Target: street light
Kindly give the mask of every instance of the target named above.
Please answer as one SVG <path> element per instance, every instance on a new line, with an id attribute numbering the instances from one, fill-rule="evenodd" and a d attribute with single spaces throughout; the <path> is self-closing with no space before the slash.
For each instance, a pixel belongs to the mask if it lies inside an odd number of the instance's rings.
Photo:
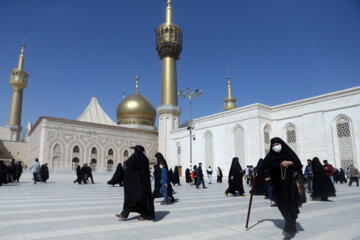
<path id="1" fill-rule="evenodd" d="M 202 94 L 202 90 L 198 89 L 192 90 L 190 88 L 186 88 L 186 90 L 184 91 L 182 90 L 178 91 L 178 95 L 184 98 L 189 99 L 189 106 L 190 116 L 189 123 L 187 129 L 188 131 L 189 129 L 190 145 L 190 172 L 192 172 L 192 131 L 194 128 L 192 124 L 192 99 L 201 95 Z"/>

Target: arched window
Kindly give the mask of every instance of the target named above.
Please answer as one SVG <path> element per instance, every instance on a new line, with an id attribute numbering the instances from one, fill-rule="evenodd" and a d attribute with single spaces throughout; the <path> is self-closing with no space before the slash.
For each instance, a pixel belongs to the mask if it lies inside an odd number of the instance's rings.
<path id="1" fill-rule="evenodd" d="M 128 149 L 127 151 L 126 149 L 123 153 L 124 158 L 125 157 L 128 157 L 129 155 Z"/>
<path id="2" fill-rule="evenodd" d="M 77 146 L 76 145 L 73 149 L 73 153 L 79 153 L 80 151 L 79 147 Z"/>
<path id="3" fill-rule="evenodd" d="M 342 117 L 337 120 L 336 125 L 338 142 L 338 146 L 340 155 L 340 163 L 342 168 L 346 169 L 351 163 L 354 167 L 355 165 L 354 159 L 353 148 L 352 135 L 350 127 L 350 123 L 348 119 L 344 117 Z"/>
<path id="4" fill-rule="evenodd" d="M 108 161 L 107 159 L 107 172 L 111 172 L 113 169 L 113 164 L 114 164 L 113 160 L 109 159 Z"/>
<path id="5" fill-rule="evenodd" d="M 207 131 L 204 136 L 205 138 L 205 162 L 203 168 L 206 169 L 210 166 L 213 168 L 214 163 L 213 154 L 213 134 L 209 131 Z"/>
<path id="6" fill-rule="evenodd" d="M 96 147 L 93 147 L 91 151 L 91 154 L 97 154 L 97 150 Z"/>
<path id="7" fill-rule="evenodd" d="M 108 150 L 108 155 L 112 156 L 113 154 L 114 156 L 113 150 L 111 149 Z"/>
<path id="8" fill-rule="evenodd" d="M 90 165 L 93 171 L 96 171 L 97 161 L 97 160 L 93 158 L 94 159 L 91 159 Z"/>
<path id="9" fill-rule="evenodd" d="M 54 151 L 53 149 L 54 155 L 58 154 L 59 156 L 61 153 L 61 148 L 59 144 L 56 144 L 54 147 Z"/>
<path id="10" fill-rule="evenodd" d="M 296 153 L 297 151 L 297 139 L 296 130 L 294 126 L 292 125 L 288 125 L 286 129 L 286 141 L 290 148 Z"/>
<path id="11" fill-rule="evenodd" d="M 267 124 L 264 128 L 264 138 L 263 140 L 264 142 L 265 156 L 269 153 L 270 149 L 270 145 L 271 133 L 271 129 Z"/>
<path id="12" fill-rule="evenodd" d="M 51 161 L 52 169 L 55 169 L 56 167 L 60 167 L 61 163 L 61 148 L 60 144 L 56 144 L 53 149 L 52 162 Z"/>
<path id="13" fill-rule="evenodd" d="M 76 157 L 72 159 L 72 169 L 74 172 L 79 164 L 79 159 Z"/>
<path id="14" fill-rule="evenodd" d="M 245 166 L 245 142 L 244 131 L 242 127 L 238 126 L 234 129 L 234 150 L 235 156 L 233 157 L 237 157 L 239 158 L 239 162 L 242 168 L 246 167 Z"/>
<path id="15" fill-rule="evenodd" d="M 179 166 L 183 165 L 181 163 L 181 146 L 179 142 L 177 144 L 177 165 Z"/>

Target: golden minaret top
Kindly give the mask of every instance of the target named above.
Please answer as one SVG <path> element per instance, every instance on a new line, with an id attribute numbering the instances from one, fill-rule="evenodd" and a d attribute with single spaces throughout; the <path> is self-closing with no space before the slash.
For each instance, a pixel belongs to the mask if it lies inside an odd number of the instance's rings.
<path id="1" fill-rule="evenodd" d="M 228 97 L 224 99 L 224 109 L 227 110 L 231 110 L 236 108 L 236 99 L 232 97 L 232 90 L 231 83 L 231 79 L 229 71 L 229 67 L 228 69 L 228 78 L 227 76 L 228 84 L 227 82 Z"/>
<path id="2" fill-rule="evenodd" d="M 167 3 L 168 4 L 166 10 L 166 23 L 167 25 L 171 25 L 172 23 L 172 11 L 171 0 L 168 0 Z"/>
<path id="3" fill-rule="evenodd" d="M 138 93 L 139 87 L 139 77 L 137 73 L 136 78 L 136 88 L 135 86 L 136 90 L 136 93 Z"/>

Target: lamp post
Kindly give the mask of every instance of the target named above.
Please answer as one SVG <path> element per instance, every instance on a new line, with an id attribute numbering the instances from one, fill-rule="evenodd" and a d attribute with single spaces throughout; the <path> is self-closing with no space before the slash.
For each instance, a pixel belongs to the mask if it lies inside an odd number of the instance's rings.
<path id="1" fill-rule="evenodd" d="M 189 119 L 189 123 L 187 129 L 188 131 L 189 129 L 190 145 L 190 172 L 192 172 L 192 131 L 194 128 L 192 122 L 192 99 L 201 95 L 202 94 L 202 90 L 198 89 L 191 90 L 190 88 L 186 88 L 186 90 L 185 91 L 181 90 L 178 93 L 178 95 L 189 100 L 189 110 L 190 114 Z"/>

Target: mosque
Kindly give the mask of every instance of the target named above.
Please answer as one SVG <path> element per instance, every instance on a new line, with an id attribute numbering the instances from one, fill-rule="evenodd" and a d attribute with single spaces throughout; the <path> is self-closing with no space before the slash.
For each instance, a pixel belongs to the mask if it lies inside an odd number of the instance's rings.
<path id="1" fill-rule="evenodd" d="M 326 159 L 337 168 L 353 165 L 359 168 L 360 144 L 360 86 L 275 106 L 268 106 L 257 102 L 248 106 L 236 107 L 236 100 L 232 95 L 231 77 L 228 76 L 228 95 L 224 100 L 224 111 L 190 121 L 183 125 L 179 126 L 179 118 L 181 111 L 178 105 L 176 62 L 182 51 L 182 29 L 172 21 L 172 2 L 168 0 L 166 10 L 166 21 L 156 29 L 156 49 L 162 62 L 162 77 L 161 104 L 156 110 L 149 100 L 139 92 L 139 76 L 136 77 L 134 93 L 123 99 L 117 109 L 117 124 L 102 109 L 96 97 L 92 98 L 88 106 L 76 120 L 42 116 L 33 124 L 29 123 L 26 128 L 24 140 L 20 139 L 22 128 L 21 123 L 22 101 L 23 92 L 27 85 L 29 74 L 24 71 L 24 44 L 22 46 L 18 67 L 11 71 L 10 83 L 13 89 L 8 125 L 0 127 L 0 159 L 9 159 L 14 158 L 29 165 L 37 157 L 41 163 L 47 162 L 52 169 L 71 170 L 79 164 L 90 163 L 95 171 L 112 171 L 117 163 L 121 163 L 132 153 L 129 147 L 138 144 L 143 145 L 151 162 L 154 162 L 154 154 L 159 151 L 163 153 L 171 168 L 178 165 L 184 175 L 185 169 L 202 162 L 205 169 L 210 165 L 213 169 L 220 166 L 226 174 L 234 156 L 239 157 L 242 166 L 257 163 L 258 159 L 264 157 L 269 150 L 270 138 L 280 136 L 296 152 L 303 163 L 309 158 L 316 156 L 322 159 Z M 156 112 L 158 116 L 158 129 L 155 128 Z"/>

